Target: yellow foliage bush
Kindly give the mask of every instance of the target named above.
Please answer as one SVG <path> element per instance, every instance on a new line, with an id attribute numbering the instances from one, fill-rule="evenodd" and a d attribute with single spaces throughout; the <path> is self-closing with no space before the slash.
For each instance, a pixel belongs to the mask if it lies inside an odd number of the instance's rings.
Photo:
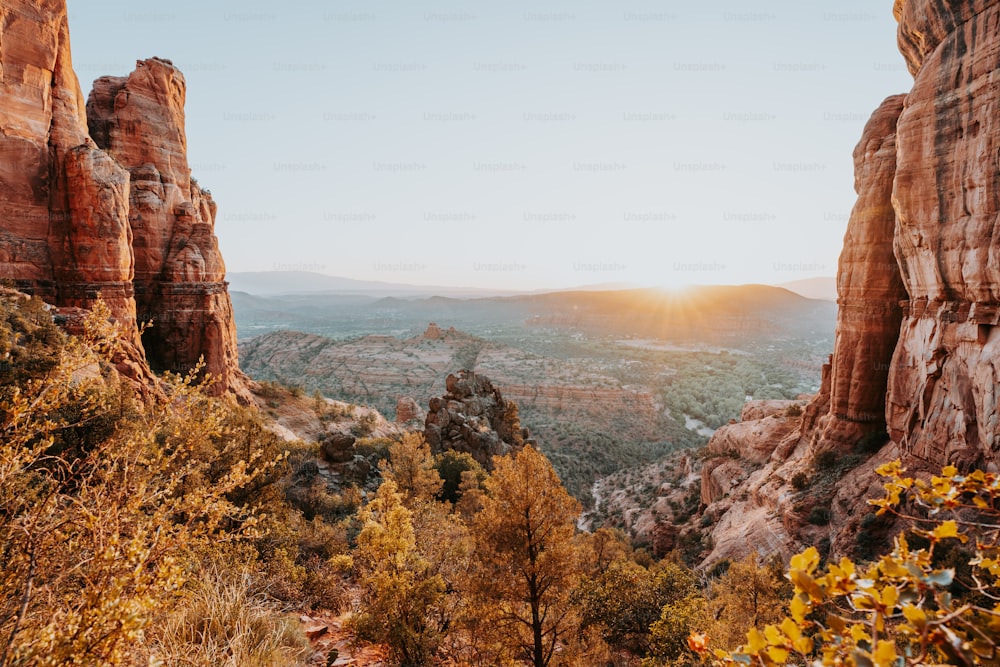
<path id="1" fill-rule="evenodd" d="M 792 558 L 788 575 L 795 589 L 789 605 L 790 614 L 779 623 L 749 631 L 747 643 L 736 652 L 709 651 L 701 634 L 690 637 L 689 645 L 714 665 L 771 665 L 802 664 L 895 667 L 932 664 L 995 665 L 1000 661 L 1000 592 L 997 588 L 1000 566 L 1000 475 L 978 470 L 964 476 L 952 465 L 927 481 L 906 476 L 899 461 L 880 466 L 878 473 L 886 478 L 884 498 L 872 501 L 879 514 L 892 513 L 919 526 L 911 531 L 928 545 L 924 548 L 914 548 L 904 534 L 897 535 L 891 551 L 869 565 L 861 566 L 846 558 L 820 569 L 819 553 L 812 547 Z M 967 592 L 959 596 L 952 590 L 957 581 L 955 568 L 940 567 L 936 557 L 941 548 L 957 541 L 974 547 L 969 580 L 960 582 Z"/>
<path id="2" fill-rule="evenodd" d="M 206 396 L 194 379 L 199 368 L 186 377 L 167 376 L 162 384 L 163 395 L 144 405 L 136 402 L 132 388 L 122 385 L 108 363 L 118 348 L 119 334 L 102 303 L 94 309 L 80 338 L 61 335 L 43 310 L 20 298 L 0 294 L 0 328 L 9 333 L 0 384 L 0 665 L 91 665 L 160 664 L 150 628 L 174 627 L 180 637 L 194 596 L 244 595 L 275 618 L 276 610 L 248 591 L 242 578 L 221 585 L 214 576 L 202 580 L 198 567 L 205 557 L 239 543 L 250 544 L 261 537 L 254 501 L 263 487 L 274 481 L 280 456 L 254 420 L 234 404 Z"/>

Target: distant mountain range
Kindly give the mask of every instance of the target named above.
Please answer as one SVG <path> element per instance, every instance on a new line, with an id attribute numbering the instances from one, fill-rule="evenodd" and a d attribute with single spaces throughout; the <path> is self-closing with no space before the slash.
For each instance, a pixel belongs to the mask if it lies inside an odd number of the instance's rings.
<path id="1" fill-rule="evenodd" d="M 321 294 L 360 295 L 375 297 L 400 297 L 407 298 L 436 296 L 459 298 L 480 298 L 551 293 L 609 291 L 624 291 L 642 288 L 633 284 L 612 282 L 557 289 L 523 290 L 507 290 L 467 287 L 420 285 L 379 281 L 360 280 L 305 271 L 259 271 L 255 272 L 232 272 L 227 275 L 231 290 L 259 296 Z M 777 286 L 811 299 L 836 300 L 836 279 L 832 277 L 819 277 L 788 282 Z"/>
<path id="2" fill-rule="evenodd" d="M 395 296 L 418 297 L 425 296 L 478 297 L 508 295 L 518 293 L 513 290 L 496 290 L 441 286 L 428 286 L 376 281 L 367 281 L 303 271 L 262 271 L 258 272 L 232 272 L 227 275 L 231 290 L 257 295 L 318 294 L 361 294 L 371 296 Z"/>
<path id="3" fill-rule="evenodd" d="M 587 289 L 496 296 L 477 291 L 471 295 L 427 295 L 410 286 L 350 280 L 296 273 L 283 283 L 273 282 L 264 293 L 253 294 L 240 290 L 253 287 L 253 280 L 242 279 L 246 274 L 235 274 L 231 291 L 240 339 L 272 331 L 292 329 L 337 338 L 374 333 L 409 334 L 420 332 L 431 321 L 480 335 L 490 331 L 511 333 L 528 327 L 569 329 L 599 336 L 608 335 L 735 344 L 742 340 L 762 340 L 769 336 L 832 337 L 837 305 L 825 300 L 809 299 L 783 288 L 765 285 L 703 286 L 674 290 L 654 289 Z M 291 290 L 311 279 L 314 291 L 277 293 L 278 288 Z"/>

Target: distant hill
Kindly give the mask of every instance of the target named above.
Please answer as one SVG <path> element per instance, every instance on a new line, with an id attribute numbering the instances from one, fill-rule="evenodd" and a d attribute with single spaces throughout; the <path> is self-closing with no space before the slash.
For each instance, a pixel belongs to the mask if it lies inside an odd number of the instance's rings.
<path id="1" fill-rule="evenodd" d="M 768 337 L 832 338 L 837 306 L 829 301 L 808 299 L 783 288 L 761 285 L 691 287 L 682 290 L 644 289 L 594 291 L 582 290 L 481 298 L 379 296 L 373 293 L 340 294 L 323 293 L 256 296 L 233 290 L 232 296 L 241 340 L 271 331 L 292 329 L 338 338 L 377 333 L 413 336 L 433 321 L 478 335 L 503 331 L 512 336 L 526 328 L 560 328 L 601 336 L 640 337 L 733 345 L 762 341 Z"/>
<path id="2" fill-rule="evenodd" d="M 524 303 L 536 313 L 526 321 L 529 325 L 548 326 L 569 326 L 601 333 L 674 339 L 683 338 L 719 342 L 741 337 L 776 336 L 809 332 L 826 326 L 832 332 L 836 315 L 836 305 L 822 300 L 808 299 L 783 288 L 765 285 L 742 285 L 738 286 L 699 286 L 676 290 L 644 289 L 602 292 L 566 292 L 505 299 Z"/>
<path id="3" fill-rule="evenodd" d="M 816 277 L 783 283 L 780 286 L 807 298 L 833 301 L 837 301 L 837 286 L 835 277 Z"/>
<path id="4" fill-rule="evenodd" d="M 297 294 L 363 294 L 373 296 L 394 296 L 425 297 L 437 295 L 459 297 L 481 297 L 516 294 L 516 290 L 495 290 L 457 287 L 416 285 L 377 281 L 367 281 L 303 271 L 264 271 L 260 272 L 232 272 L 227 275 L 231 291 L 237 291 L 263 296 Z"/>

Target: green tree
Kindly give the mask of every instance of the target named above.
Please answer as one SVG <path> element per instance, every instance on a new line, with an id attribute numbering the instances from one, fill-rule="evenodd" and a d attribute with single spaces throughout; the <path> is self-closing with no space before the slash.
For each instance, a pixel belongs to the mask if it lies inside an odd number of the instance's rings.
<path id="1" fill-rule="evenodd" d="M 611 647 L 638 655 L 644 655 L 649 645 L 650 626 L 659 620 L 664 607 L 697 594 L 698 590 L 694 575 L 683 566 L 669 561 L 658 562 L 648 569 L 626 558 L 618 558 L 602 573 L 582 583 L 577 594 L 581 610 L 583 628 L 599 626 L 603 638 Z"/>
<path id="2" fill-rule="evenodd" d="M 485 626 L 498 630 L 501 648 L 510 658 L 527 660 L 535 667 L 547 667 L 559 643 L 576 626 L 570 596 L 581 574 L 579 550 L 574 538 L 576 520 L 580 512 L 580 504 L 566 492 L 548 460 L 530 445 L 510 456 L 494 458 L 494 470 L 487 482 L 487 495 L 483 500 L 483 509 L 474 517 L 473 530 L 476 546 L 474 573 L 470 594 L 473 614 Z"/>
<path id="3" fill-rule="evenodd" d="M 443 481 L 443 485 L 438 497 L 442 500 L 446 500 L 454 504 L 458 502 L 461 496 L 460 492 L 463 478 L 465 473 L 470 472 L 474 475 L 479 484 L 485 483 L 486 472 L 480 464 L 467 452 L 459 452 L 455 450 L 446 450 L 434 458 L 434 466 Z"/>

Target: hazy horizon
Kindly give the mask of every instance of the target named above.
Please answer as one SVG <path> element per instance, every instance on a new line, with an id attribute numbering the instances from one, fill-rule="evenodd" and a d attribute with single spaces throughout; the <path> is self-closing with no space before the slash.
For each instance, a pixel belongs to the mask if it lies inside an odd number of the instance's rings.
<path id="1" fill-rule="evenodd" d="M 74 63 L 85 95 L 98 75 L 127 75 L 137 59 L 158 56 L 171 59 L 187 77 L 187 134 L 192 173 L 220 204 L 216 230 L 229 272 L 300 270 L 369 281 L 509 290 L 561 289 L 607 282 L 666 287 L 687 284 L 777 284 L 833 275 L 854 198 L 852 151 L 867 117 L 887 95 L 908 90 L 911 80 L 896 49 L 891 3 L 843 2 L 834 11 L 783 1 L 723 2 L 707 7 L 639 0 L 618 6 L 591 2 L 472 6 L 445 0 L 414 6 L 388 0 L 372 3 L 221 1 L 207 7 L 189 0 L 151 9 L 120 0 L 88 6 L 69 0 Z"/>

